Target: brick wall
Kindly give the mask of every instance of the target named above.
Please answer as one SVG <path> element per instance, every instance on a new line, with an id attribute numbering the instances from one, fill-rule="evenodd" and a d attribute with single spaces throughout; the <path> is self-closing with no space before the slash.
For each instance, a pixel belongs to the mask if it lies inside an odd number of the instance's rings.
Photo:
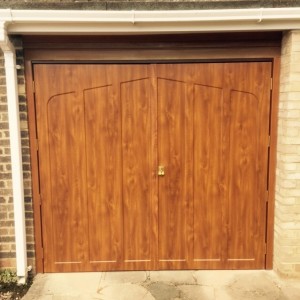
<path id="1" fill-rule="evenodd" d="M 4 53 L 0 52 L 0 268 L 15 268 L 15 249 L 13 200 L 11 170 L 8 118 L 5 79 L 5 74 L 3 54 Z M 23 55 L 21 38 L 17 37 L 12 39 L 16 49 L 17 59 L 17 63 L 22 68 L 17 70 L 19 89 L 19 100 L 20 120 L 22 144 L 23 171 L 26 219 L 28 264 L 34 266 L 34 247 L 33 224 L 33 215 L 32 206 L 31 187 L 30 158 L 27 113 L 27 107 L 25 93 L 24 65 L 23 60 Z"/>
<path id="2" fill-rule="evenodd" d="M 274 263 L 275 269 L 281 273 L 287 275 L 300 275 L 300 31 L 292 31 L 285 34 L 283 38 L 281 67 L 279 116 L 278 137 L 277 171 L 275 221 L 275 240 Z"/>

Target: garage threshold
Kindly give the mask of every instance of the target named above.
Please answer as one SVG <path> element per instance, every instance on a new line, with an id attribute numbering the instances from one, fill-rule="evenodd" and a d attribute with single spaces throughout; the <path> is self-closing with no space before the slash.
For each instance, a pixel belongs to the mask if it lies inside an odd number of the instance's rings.
<path id="1" fill-rule="evenodd" d="M 23 299 L 28 300 L 33 300 L 84 299 L 88 300 L 92 299 L 111 300 L 173 300 L 177 299 L 192 300 L 227 300 L 232 299 L 236 300 L 245 299 L 277 299 L 294 300 L 299 299 L 300 291 L 300 278 L 296 279 L 282 279 L 273 271 L 260 270 L 256 271 L 204 271 L 141 271 L 119 272 L 75 273 L 62 273 L 38 274 L 35 278 L 33 284 L 27 294 Z"/>

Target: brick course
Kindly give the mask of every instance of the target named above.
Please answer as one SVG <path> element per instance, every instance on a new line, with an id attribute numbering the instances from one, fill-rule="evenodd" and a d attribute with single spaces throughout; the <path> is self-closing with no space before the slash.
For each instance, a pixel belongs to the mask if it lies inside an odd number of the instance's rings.
<path id="1" fill-rule="evenodd" d="M 284 34 L 282 45 L 281 71 L 280 84 L 280 99 L 279 112 L 278 141 L 276 191 L 275 212 L 275 230 L 274 267 L 279 273 L 291 276 L 295 275 L 300 276 L 300 31 L 292 31 Z"/>
<path id="2" fill-rule="evenodd" d="M 10 153 L 9 132 L 5 79 L 5 74 L 3 54 L 4 53 L 0 52 L 0 268 L 15 268 L 15 239 L 14 234 L 15 230 L 14 225 L 13 197 L 12 188 L 12 181 Z M 31 174 L 28 128 L 27 113 L 27 105 L 25 91 L 24 64 L 23 60 L 22 41 L 20 37 L 14 37 L 12 41 L 16 48 L 17 62 L 21 68 L 17 70 L 19 89 L 19 99 L 20 121 L 22 143 L 24 188 L 26 220 L 27 245 L 28 265 L 34 266 L 34 248 L 32 199 L 31 190 Z"/>

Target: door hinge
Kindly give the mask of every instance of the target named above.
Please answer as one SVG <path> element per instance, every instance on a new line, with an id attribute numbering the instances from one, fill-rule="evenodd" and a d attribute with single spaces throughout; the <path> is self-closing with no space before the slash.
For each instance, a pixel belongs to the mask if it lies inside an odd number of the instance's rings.
<path id="1" fill-rule="evenodd" d="M 40 150 L 39 149 L 39 143 L 37 138 L 35 141 L 36 147 L 36 151 Z"/>
<path id="2" fill-rule="evenodd" d="M 266 256 L 267 253 L 267 243 L 265 243 L 264 250 Z"/>
<path id="3" fill-rule="evenodd" d="M 42 198 L 40 193 L 39 195 L 39 204 L 41 207 L 42 203 Z"/>
<path id="4" fill-rule="evenodd" d="M 35 83 L 36 82 L 32 81 L 32 86 L 33 92 L 35 95 Z"/>
<path id="5" fill-rule="evenodd" d="M 268 202 L 269 198 L 269 191 L 267 189 L 266 194 L 265 198 L 266 196 L 266 202 Z"/>
<path id="6" fill-rule="evenodd" d="M 268 139 L 268 147 L 270 147 L 271 141 L 271 136 L 269 134 Z"/>

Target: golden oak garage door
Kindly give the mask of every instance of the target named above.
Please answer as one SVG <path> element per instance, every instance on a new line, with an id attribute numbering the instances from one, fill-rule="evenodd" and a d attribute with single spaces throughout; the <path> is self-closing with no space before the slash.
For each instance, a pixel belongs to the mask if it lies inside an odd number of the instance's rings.
<path id="1" fill-rule="evenodd" d="M 242 269 L 265 268 L 266 197 L 268 170 L 268 152 L 271 62 L 241 62 L 232 63 L 146 64 L 39 64 L 34 65 L 37 134 L 39 146 L 39 170 L 42 205 L 42 229 L 45 272 L 74 271 L 179 269 Z"/>

